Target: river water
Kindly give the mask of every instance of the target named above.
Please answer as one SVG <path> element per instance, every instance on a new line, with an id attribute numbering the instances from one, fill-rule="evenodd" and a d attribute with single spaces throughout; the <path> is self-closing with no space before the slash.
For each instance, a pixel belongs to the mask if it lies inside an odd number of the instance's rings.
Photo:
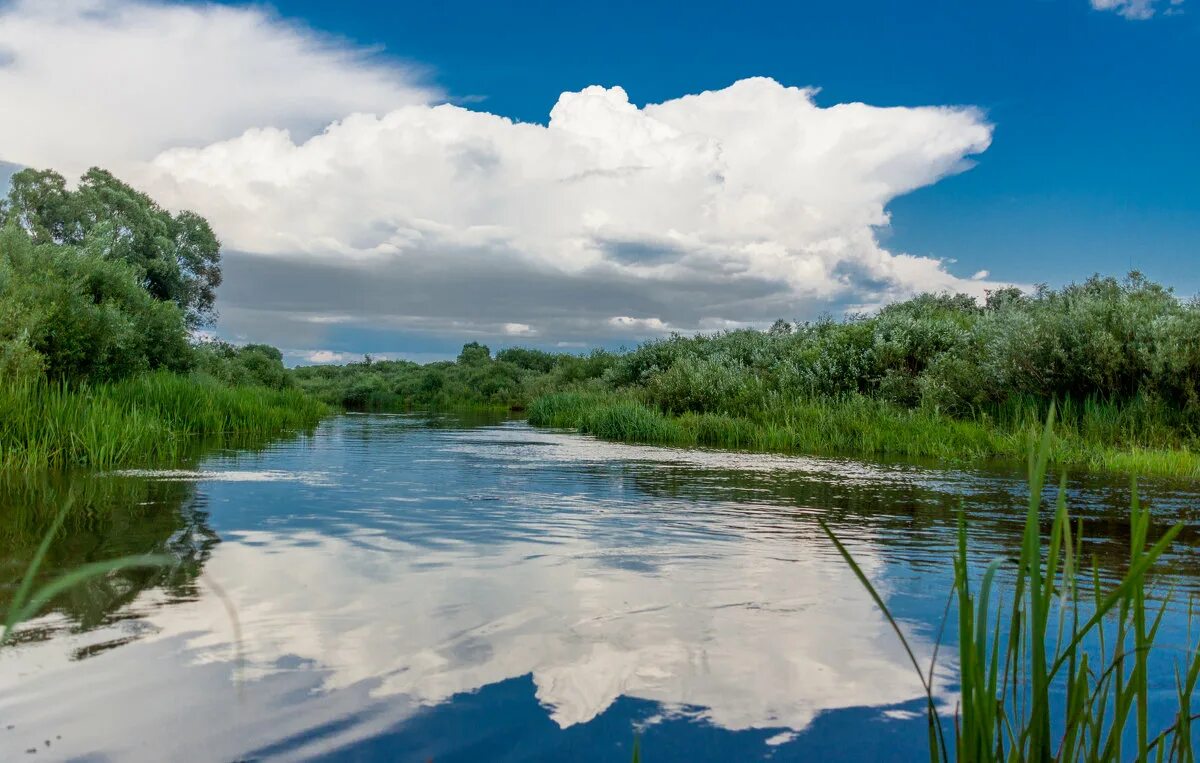
<path id="1" fill-rule="evenodd" d="M 69 592 L 0 652 L 0 760 L 629 760 L 637 736 L 645 760 L 927 760 L 922 689 L 893 633 L 815 522 L 825 517 L 879 587 L 923 661 L 931 654 L 946 607 L 958 506 L 971 518 L 971 543 L 980 564 L 1017 548 L 1027 497 L 1022 473 L 1014 469 L 955 471 L 918 464 L 803 458 L 612 444 L 510 421 L 478 421 L 439 415 L 346 415 L 327 421 L 315 432 L 249 451 L 213 452 L 178 469 L 9 479 L 0 488 L 0 544 L 4 605 L 56 507 L 72 503 L 71 518 L 48 556 L 48 573 L 128 553 L 167 553 L 176 562 L 167 569 L 125 571 Z M 1199 496 L 1194 485 L 1144 481 L 1139 488 L 1160 526 L 1187 522 L 1185 538 L 1160 567 L 1159 583 L 1176 589 L 1160 643 L 1186 643 L 1186 596 L 1200 589 Z M 1118 575 L 1127 552 L 1127 480 L 1070 479 L 1070 500 L 1105 576 Z M 938 702 L 953 712 L 953 627 L 943 637 L 937 683 Z M 1151 710 L 1161 722 L 1172 699 L 1173 677 L 1164 663 L 1153 674 L 1164 700 Z"/>

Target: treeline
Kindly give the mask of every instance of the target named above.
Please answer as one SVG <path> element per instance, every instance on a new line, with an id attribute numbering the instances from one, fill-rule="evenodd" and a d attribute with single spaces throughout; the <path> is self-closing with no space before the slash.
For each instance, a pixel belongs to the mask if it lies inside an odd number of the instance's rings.
<path id="1" fill-rule="evenodd" d="M 108 465 L 136 460 L 139 453 L 178 452 L 180 439 L 191 435 L 312 424 L 324 408 L 295 390 L 277 349 L 261 345 L 238 346 L 193 340 L 193 332 L 212 321 L 216 287 L 221 283 L 219 242 L 205 219 L 191 212 L 172 213 L 104 170 L 91 169 L 72 190 L 58 173 L 26 169 L 13 175 L 8 195 L 0 204 L 0 451 L 0 466 L 29 466 L 80 463 Z M 180 378 L 192 381 L 193 401 L 180 394 Z M 213 415 L 184 414 L 185 403 L 189 410 L 208 405 Z"/>
<path id="2" fill-rule="evenodd" d="M 521 410 L 535 397 L 549 392 L 595 384 L 611 366 L 617 356 L 599 350 L 585 356 L 521 348 L 503 349 L 493 356 L 488 346 L 472 342 L 465 345 L 456 360 L 420 364 L 409 361 L 374 360 L 368 356 L 361 362 L 344 365 L 305 366 L 292 369 L 291 375 L 301 389 L 332 405 L 359 411 L 398 411 L 420 409 L 444 409 L 487 408 Z"/>
<path id="3" fill-rule="evenodd" d="M 1180 425 L 1194 424 L 1200 408 L 1200 304 L 1178 300 L 1169 290 L 1134 273 L 1124 280 L 1096 277 L 1056 290 L 1043 287 L 1028 296 L 1013 288 L 990 293 L 983 305 L 967 295 L 924 295 L 885 307 L 876 314 L 792 325 L 780 320 L 767 332 L 737 331 L 714 336 L 678 337 L 646 343 L 618 359 L 604 379 L 611 388 L 635 387 L 644 391 L 645 399 L 668 413 L 710 412 L 749 416 L 783 400 L 863 395 L 907 408 L 923 408 L 964 416 L 993 411 L 1017 400 L 1093 400 L 1121 404 L 1141 400 L 1165 407 Z"/>
<path id="4" fill-rule="evenodd" d="M 1136 468 L 1143 449 L 1160 451 L 1148 469 L 1165 473 L 1194 472 L 1200 464 L 1192 453 L 1200 430 L 1200 306 L 1133 272 L 1123 280 L 1098 276 L 1058 289 L 1040 288 L 1029 294 L 1011 288 L 993 292 L 981 303 L 966 295 L 922 295 L 870 314 L 796 323 L 779 321 L 767 331 L 743 330 L 649 341 L 630 351 L 579 356 L 512 347 L 492 356 L 482 345 L 467 345 L 457 361 L 421 365 L 405 362 L 367 362 L 338 367 L 314 367 L 294 370 L 298 384 L 336 405 L 366 409 L 493 406 L 531 409 L 531 422 L 572 427 L 615 439 L 805 451 L 985 458 L 1023 454 L 1052 400 L 1061 407 L 1060 459 Z"/>

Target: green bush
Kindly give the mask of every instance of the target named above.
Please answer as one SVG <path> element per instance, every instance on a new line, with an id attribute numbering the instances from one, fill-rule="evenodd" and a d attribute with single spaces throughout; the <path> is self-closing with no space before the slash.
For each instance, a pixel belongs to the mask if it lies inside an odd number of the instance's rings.
<path id="1" fill-rule="evenodd" d="M 571 355 L 521 348 L 504 349 L 492 358 L 487 348 L 472 341 L 456 360 L 423 365 L 399 361 L 294 370 L 299 386 L 332 403 L 355 408 L 530 407 L 530 420 L 622 439 L 837 453 L 975 458 L 1021 454 L 1052 401 L 1058 401 L 1063 418 L 1056 459 L 1102 466 L 1136 463 L 1158 473 L 1193 474 L 1198 462 L 1191 452 L 1200 437 L 1200 303 L 1183 301 L 1134 272 L 1125 280 L 1097 277 L 1056 290 L 1041 288 L 1030 294 L 1007 288 L 989 294 L 983 305 L 964 295 L 923 295 L 884 308 L 876 314 L 798 323 L 779 321 L 767 331 L 742 330 L 650 340 L 627 352 Z"/>
<path id="2" fill-rule="evenodd" d="M 278 390 L 293 386 L 294 382 L 283 363 L 281 351 L 271 346 L 262 344 L 251 344 L 236 346 L 220 341 L 201 342 L 195 349 L 197 369 L 229 385 L 238 386 L 256 385 Z"/>
<path id="3" fill-rule="evenodd" d="M 139 272 L 127 263 L 109 259 L 89 247 L 79 248 L 49 244 L 37 245 L 12 223 L 0 231 L 0 341 L 5 345 L 3 367 L 7 374 L 29 374 L 39 365 L 50 378 L 75 381 L 108 381 L 156 369 L 186 371 L 192 362 L 185 317 L 177 305 L 155 299 L 141 284 Z"/>

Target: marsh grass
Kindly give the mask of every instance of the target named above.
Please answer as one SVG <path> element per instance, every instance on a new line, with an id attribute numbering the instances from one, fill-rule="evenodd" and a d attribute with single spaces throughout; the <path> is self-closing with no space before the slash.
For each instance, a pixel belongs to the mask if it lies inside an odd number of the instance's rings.
<path id="1" fill-rule="evenodd" d="M 831 398 L 777 400 L 750 415 L 737 416 L 715 413 L 668 414 L 641 400 L 635 393 L 558 392 L 537 398 L 528 406 L 528 420 L 533 425 L 572 429 L 604 439 L 685 447 L 702 446 L 787 453 L 922 458 L 959 462 L 1022 458 L 1038 441 L 1047 408 L 1032 399 L 970 418 L 951 417 L 927 408 L 910 409 L 860 395 Z M 1158 476 L 1200 477 L 1200 454 L 1168 436 L 1169 426 L 1134 425 L 1123 408 L 1089 402 L 1071 405 L 1050 439 L 1049 460 L 1057 465 Z"/>
<path id="2" fill-rule="evenodd" d="M 30 380 L 0 387 L 0 468 L 32 469 L 69 466 L 116 467 L 131 464 L 159 463 L 177 459 L 192 448 L 197 438 L 258 435 L 312 427 L 328 410 L 323 404 L 294 389 L 276 390 L 260 387 L 231 387 L 204 376 L 185 376 L 160 372 L 102 385 L 73 385 Z"/>
<path id="3" fill-rule="evenodd" d="M 930 760 L 1043 761 L 1194 760 L 1191 698 L 1200 677 L 1200 648 L 1189 643 L 1185 659 L 1176 663 L 1176 714 L 1165 728 L 1151 729 L 1148 709 L 1153 691 L 1147 666 L 1170 599 L 1169 593 L 1153 608 L 1147 598 L 1149 572 L 1183 527 L 1177 524 L 1151 542 L 1149 510 L 1141 507 L 1134 492 L 1130 514 L 1131 540 L 1127 573 L 1116 583 L 1104 589 L 1096 563 L 1088 576 L 1081 559 L 1082 527 L 1073 532 L 1067 513 L 1065 484 L 1060 486 L 1047 539 L 1041 530 L 1042 492 L 1053 440 L 1052 407 L 1040 439 L 1029 459 L 1029 501 L 1018 559 L 999 558 L 988 564 L 977 584 L 971 580 L 965 517 L 960 513 L 952 595 L 957 604 L 959 700 L 952 721 L 952 741 L 934 699 L 934 663 L 923 669 L 883 599 L 848 550 L 822 520 L 821 526 L 898 635 L 926 694 Z M 1001 591 L 996 576 L 1007 567 L 1016 574 L 1013 583 Z M 1007 608 L 999 601 L 1005 597 L 1012 602 Z"/>

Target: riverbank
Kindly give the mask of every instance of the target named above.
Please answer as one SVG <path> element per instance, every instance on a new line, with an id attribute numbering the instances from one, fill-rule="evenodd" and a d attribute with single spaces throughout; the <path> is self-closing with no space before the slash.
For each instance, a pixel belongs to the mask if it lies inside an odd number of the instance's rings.
<path id="1" fill-rule="evenodd" d="M 565 428 L 607 440 L 684 447 L 701 446 L 767 452 L 874 457 L 932 458 L 951 463 L 967 463 L 995 459 L 1023 460 L 1040 438 L 1042 413 L 1036 405 L 1015 406 L 998 414 L 956 419 L 927 409 L 909 409 L 861 396 L 780 402 L 753 417 L 706 413 L 666 414 L 630 393 L 559 392 L 538 397 L 527 408 L 531 425 Z M 1057 465 L 1138 475 L 1193 478 L 1200 477 L 1200 455 L 1165 428 L 1145 422 L 1140 433 L 1127 424 L 1136 412 L 1087 402 L 1082 405 L 1067 404 L 1052 440 L 1050 458 Z"/>
<path id="2" fill-rule="evenodd" d="M 188 375 L 158 372 L 97 385 L 71 385 L 38 380 L 0 386 L 0 469 L 32 469 L 77 466 L 108 468 L 134 465 L 143 466 L 172 462 L 188 452 L 200 438 L 264 437 L 290 430 L 311 428 L 331 410 L 326 405 L 296 389 L 275 389 L 254 385 L 229 385 L 203 374 Z"/>

